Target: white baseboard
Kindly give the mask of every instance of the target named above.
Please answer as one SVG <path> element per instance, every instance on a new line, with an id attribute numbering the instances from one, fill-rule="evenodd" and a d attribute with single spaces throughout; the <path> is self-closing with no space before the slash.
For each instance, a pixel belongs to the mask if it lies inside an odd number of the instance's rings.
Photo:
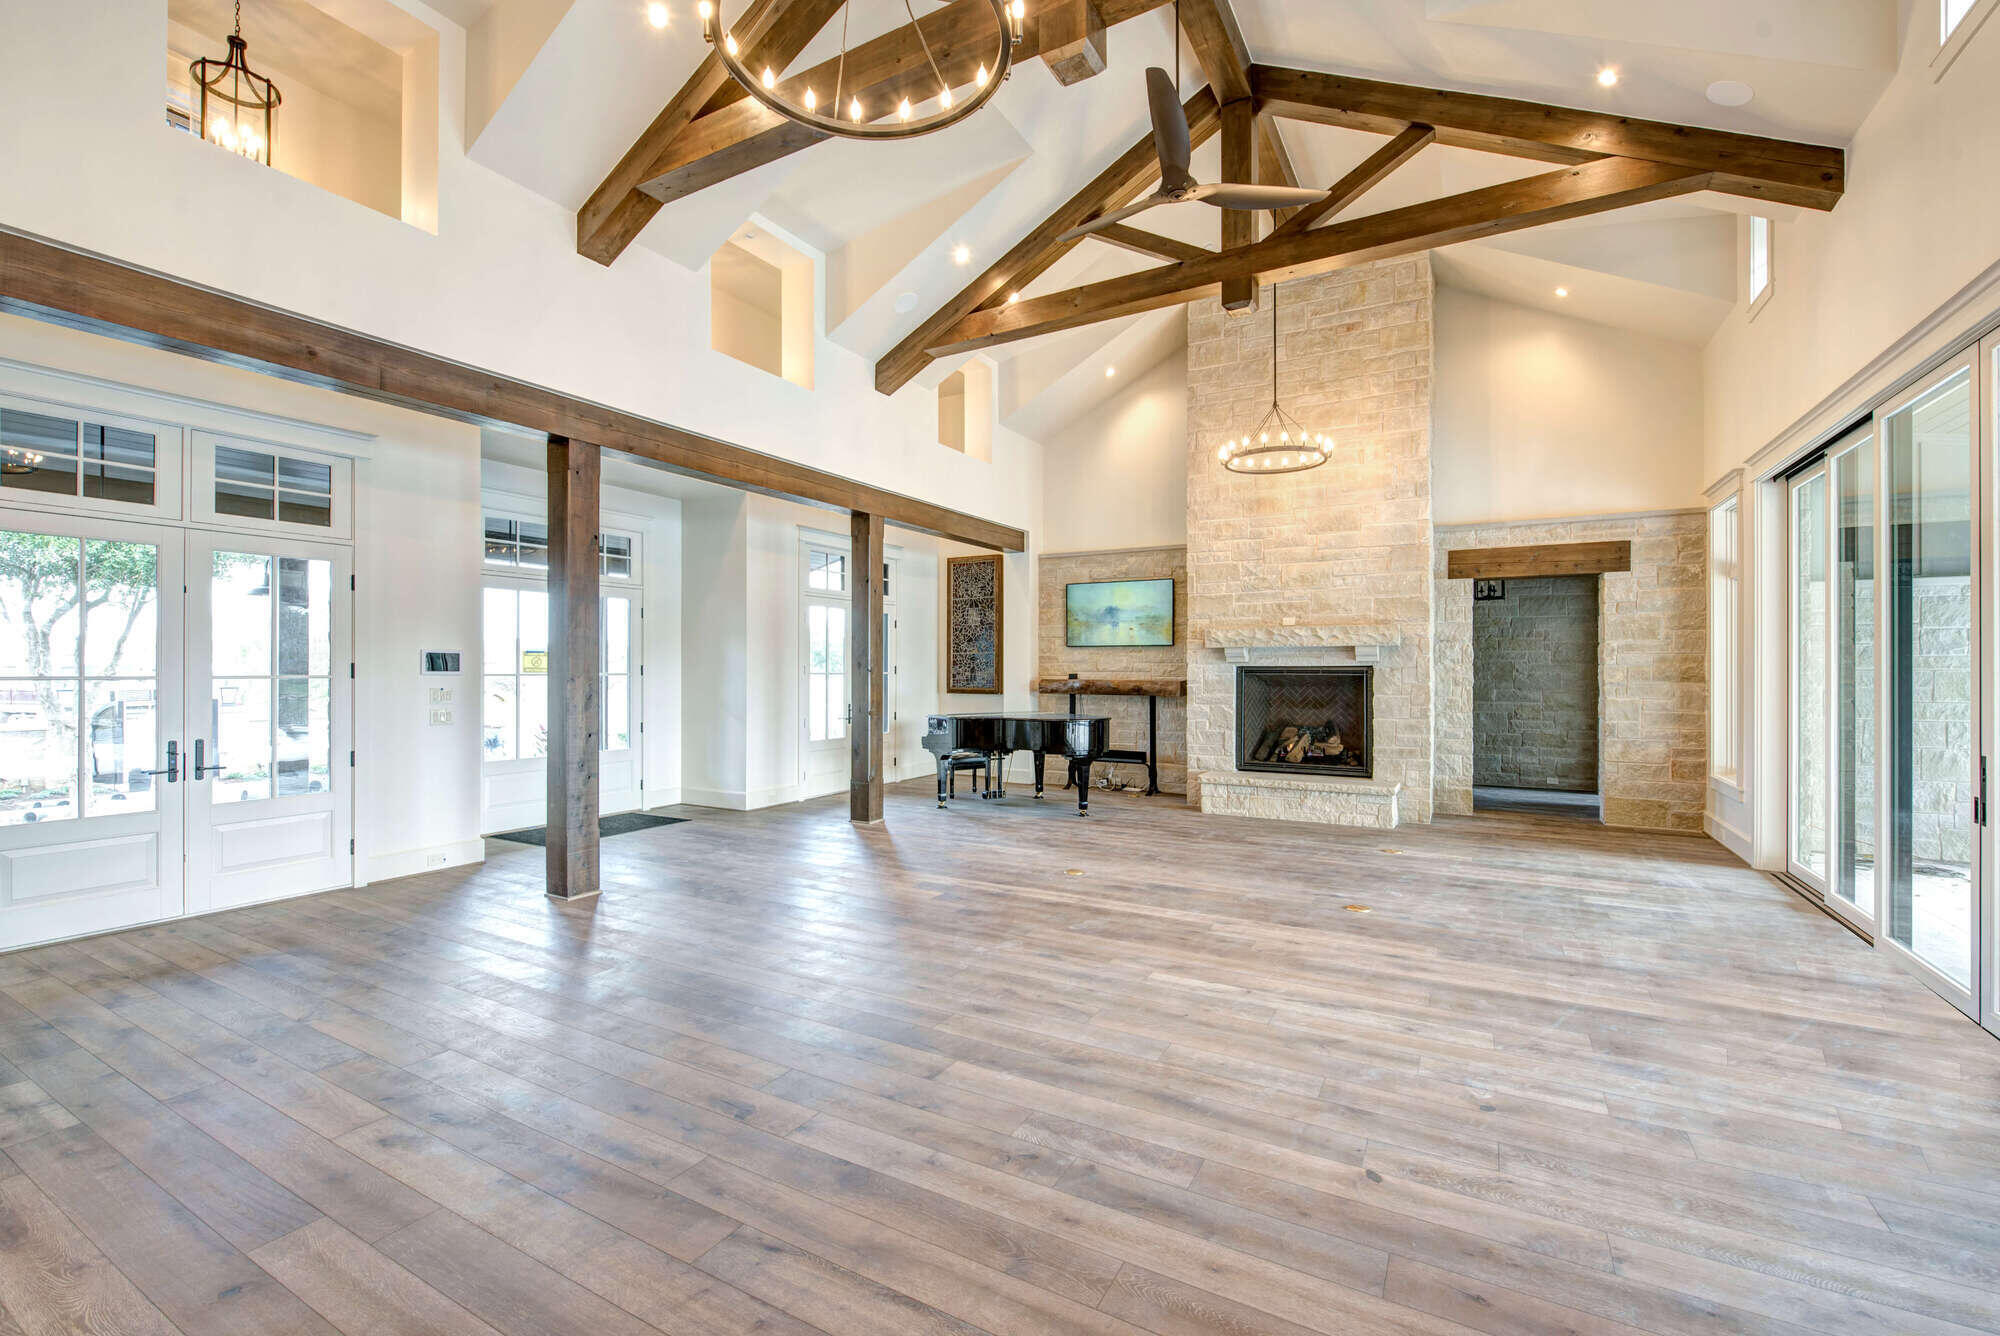
<path id="1" fill-rule="evenodd" d="M 1752 865 L 1752 845 L 1748 835 L 1721 820 L 1711 811 L 1704 814 L 1704 830 L 1710 837 L 1734 854 L 1747 865 Z"/>
<path id="2" fill-rule="evenodd" d="M 740 790 L 719 790 L 684 786 L 680 791 L 680 803 L 689 805 L 739 811 L 748 810 L 750 806 L 746 793 Z"/>
<path id="3" fill-rule="evenodd" d="M 680 805 L 684 800 L 681 789 L 677 786 L 655 790 L 644 790 L 644 802 L 641 810 Z"/>
<path id="4" fill-rule="evenodd" d="M 484 839 L 474 839 L 387 854 L 371 855 L 367 861 L 365 884 L 407 876 L 448 867 L 480 863 L 484 858 Z"/>

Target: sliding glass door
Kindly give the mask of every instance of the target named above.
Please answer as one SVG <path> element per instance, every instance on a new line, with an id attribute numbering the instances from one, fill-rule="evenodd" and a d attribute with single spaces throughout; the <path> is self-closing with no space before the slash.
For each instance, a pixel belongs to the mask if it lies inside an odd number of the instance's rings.
<path id="1" fill-rule="evenodd" d="M 1934 988 L 1971 1014 L 1978 1015 L 1974 964 L 1979 925 L 1983 804 L 1976 804 L 1983 758 L 1979 743 L 1978 540 L 1985 517 L 1980 506 L 1977 395 L 1972 359 L 1952 365 L 1876 415 L 1883 460 L 1886 573 L 1883 657 L 1888 703 L 1884 756 L 1889 836 L 1881 935 L 1923 973 Z"/>
<path id="2" fill-rule="evenodd" d="M 1877 764 L 1877 531 L 1875 512 L 1878 456 L 1871 424 L 1848 435 L 1829 451 L 1831 567 L 1830 666 L 1832 793 L 1829 896 L 1835 910 L 1865 927 L 1873 925 L 1877 912 L 1878 803 Z"/>
<path id="3" fill-rule="evenodd" d="M 1790 588 L 1791 729 L 1789 803 L 1789 872 L 1824 895 L 1827 886 L 1830 783 L 1829 770 L 1829 725 L 1828 468 L 1823 461 L 1790 480 L 1791 575 Z"/>

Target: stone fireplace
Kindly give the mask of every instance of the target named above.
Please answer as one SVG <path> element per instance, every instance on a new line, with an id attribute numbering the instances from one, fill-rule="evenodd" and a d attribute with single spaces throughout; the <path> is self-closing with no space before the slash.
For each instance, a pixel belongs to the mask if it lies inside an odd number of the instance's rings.
<path id="1" fill-rule="evenodd" d="M 1240 666 L 1236 673 L 1236 769 L 1249 772 L 1372 778 L 1370 747 L 1371 667 L 1268 667 Z"/>
<path id="2" fill-rule="evenodd" d="M 1328 464 L 1296 475 L 1258 476 L 1227 472 L 1215 461 L 1216 446 L 1262 414 L 1271 397 L 1272 343 L 1268 287 L 1260 295 L 1261 315 L 1227 316 L 1214 299 L 1189 308 L 1188 743 L 1190 794 L 1206 812 L 1386 828 L 1431 820 L 1434 716 L 1431 459 L 1433 285 L 1429 259 L 1418 255 L 1287 282 L 1280 311 L 1278 380 L 1285 407 L 1336 442 Z M 1359 763 L 1322 757 L 1275 769 L 1253 758 L 1266 739 L 1241 718 L 1245 669 L 1342 674 L 1367 686 Z M 1344 724 L 1330 715 L 1306 722 L 1340 732 L 1342 756 L 1354 750 Z"/>

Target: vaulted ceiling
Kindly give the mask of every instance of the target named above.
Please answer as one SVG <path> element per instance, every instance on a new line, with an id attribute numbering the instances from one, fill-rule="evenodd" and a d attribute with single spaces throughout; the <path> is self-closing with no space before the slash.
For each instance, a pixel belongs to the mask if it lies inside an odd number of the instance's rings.
<path id="1" fill-rule="evenodd" d="M 1233 0 L 1244 42 L 1254 61 L 1842 147 L 1893 76 L 1908 8 L 1893 0 L 1344 0 Z M 1204 82 L 1194 47 L 1176 40 L 1172 8 L 1115 0 L 1136 15 L 1109 30 L 1107 70 L 1066 88 L 1037 60 L 1024 61 L 985 111 L 944 133 L 900 144 L 825 142 L 673 199 L 645 222 L 634 243 L 696 268 L 754 215 L 827 254 L 829 338 L 875 362 L 1147 132 L 1144 67 L 1181 62 L 1184 97 Z M 468 24 L 468 130 L 473 158 L 571 210 L 581 210 L 707 56 L 690 0 L 670 0 L 667 28 L 649 27 L 642 4 L 573 0 L 456 0 Z M 1787 206 L 1703 192 L 1528 231 L 1453 245 L 1436 253 L 1442 283 L 1679 341 L 1704 342 L 1734 302 L 1739 213 L 1785 214 Z M 1100 367 L 1112 357 L 1132 371 L 1173 348 L 1183 321 L 1173 307 L 987 350 L 1012 367 L 1001 410 L 1029 430 L 1077 410 L 1108 389 Z M 1366 215 L 1548 172 L 1548 163 L 1432 143 L 1386 178 L 1353 213 Z M 1327 187 L 1384 145 L 1379 133 L 1287 120 L 1277 130 L 1302 184 Z M 1077 246 L 1022 289 L 1024 299 L 1135 273 L 1161 263 L 1095 238 Z M 1146 230 L 1214 250 L 1219 210 L 1179 204 L 1145 214 Z M 853 0 L 857 23 L 879 8 L 881 29 L 905 18 L 894 0 Z M 1720 80 L 1748 86 L 1747 105 L 1719 106 L 1707 93 Z M 1218 144 L 1197 151 L 1193 173 L 1205 181 L 1221 176 Z M 828 54 L 825 35 L 802 51 L 797 69 Z M 929 366 L 923 385 L 950 371 L 950 360 Z M 1615 87 L 1597 84 L 1603 68 L 1619 72 Z M 939 11 L 939 0 L 918 0 L 919 16 Z M 971 249 L 970 266 L 953 263 L 957 246 Z"/>

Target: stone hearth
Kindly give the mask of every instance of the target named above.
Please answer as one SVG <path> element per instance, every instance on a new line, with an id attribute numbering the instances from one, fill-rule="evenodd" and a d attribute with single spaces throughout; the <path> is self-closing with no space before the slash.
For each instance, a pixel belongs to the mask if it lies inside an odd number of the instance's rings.
<path id="1" fill-rule="evenodd" d="M 1191 307 L 1189 319 L 1188 766 L 1203 811 L 1383 828 L 1430 819 L 1432 803 L 1433 609 L 1430 450 L 1433 285 L 1427 256 L 1378 263 L 1286 284 L 1281 308 L 1279 380 L 1284 405 L 1312 429 L 1327 431 L 1337 442 L 1330 462 L 1306 473 L 1266 477 L 1227 473 L 1214 458 L 1217 446 L 1269 406 L 1271 361 L 1270 290 L 1260 293 L 1261 315 L 1228 316 L 1214 300 Z M 1373 666 L 1372 778 L 1243 772 L 1237 755 L 1236 674 L 1241 666 Z"/>

